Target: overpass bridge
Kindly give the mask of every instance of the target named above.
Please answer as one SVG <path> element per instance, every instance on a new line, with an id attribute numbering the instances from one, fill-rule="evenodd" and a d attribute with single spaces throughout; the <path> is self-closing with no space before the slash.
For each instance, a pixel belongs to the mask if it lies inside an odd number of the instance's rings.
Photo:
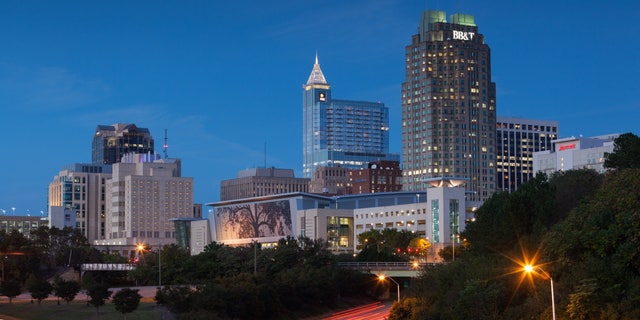
<path id="1" fill-rule="evenodd" d="M 81 264 L 80 269 L 80 280 L 86 271 L 131 271 L 136 269 L 136 265 L 128 263 L 84 263 L 86 264 Z"/>
<path id="2" fill-rule="evenodd" d="M 338 262 L 337 266 L 342 268 L 358 270 L 360 271 L 377 275 L 383 275 L 393 277 L 417 277 L 424 268 L 425 265 L 433 265 L 436 263 L 422 263 L 400 262 Z M 130 271 L 136 268 L 136 264 L 122 263 L 88 263 L 81 265 L 81 275 L 88 271 Z"/>
<path id="3" fill-rule="evenodd" d="M 338 262 L 337 265 L 342 268 L 358 270 L 377 275 L 383 275 L 393 277 L 417 277 L 424 268 L 425 265 L 433 265 L 436 263 L 422 263 L 400 262 Z"/>

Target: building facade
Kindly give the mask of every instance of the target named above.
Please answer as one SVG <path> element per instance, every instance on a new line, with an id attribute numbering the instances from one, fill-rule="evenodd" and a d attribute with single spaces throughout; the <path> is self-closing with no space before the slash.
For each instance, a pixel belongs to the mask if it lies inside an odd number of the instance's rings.
<path id="1" fill-rule="evenodd" d="M 470 200 L 486 200 L 496 189 L 495 153 L 496 129 L 496 87 L 491 78 L 491 55 L 489 47 L 480 33 L 472 15 L 452 14 L 448 23 L 444 12 L 430 10 L 423 12 L 417 34 L 413 35 L 411 44 L 406 47 L 406 76 L 402 86 L 402 131 L 403 191 L 426 190 L 428 179 L 440 177 L 465 179 Z"/>
<path id="2" fill-rule="evenodd" d="M 394 192 L 403 190 L 401 182 L 402 176 L 402 171 L 400 168 L 400 163 L 397 161 L 377 161 L 368 164 L 367 168 L 350 170 L 350 173 L 352 194 L 357 194 L 383 192 Z"/>
<path id="3" fill-rule="evenodd" d="M 121 161 L 122 156 L 129 153 L 137 153 L 141 154 L 150 153 L 154 153 L 154 142 L 148 129 L 138 127 L 134 124 L 125 124 L 120 123 L 111 125 L 98 125 L 92 142 L 92 163 L 107 164 L 113 164 Z"/>
<path id="4" fill-rule="evenodd" d="M 335 99 L 332 97 L 331 86 L 324 77 L 316 55 L 316 61 L 307 82 L 303 87 L 303 177 L 311 178 L 317 166 L 331 167 L 364 168 L 370 162 L 380 160 L 392 160 L 399 161 L 399 155 L 389 153 L 389 119 L 388 109 L 383 103 L 373 102 Z"/>
<path id="5" fill-rule="evenodd" d="M 560 139 L 552 141 L 554 147 L 550 150 L 544 151 L 534 153 L 533 168 L 535 173 L 541 172 L 549 175 L 555 172 L 576 169 L 592 169 L 600 173 L 605 172 L 604 163 L 606 153 L 612 153 L 614 148 L 614 141 L 620 134 L 610 134 L 608 135 L 598 136 L 589 138 L 583 137 L 572 137 Z"/>
<path id="6" fill-rule="evenodd" d="M 141 154 L 130 154 L 122 158 L 122 162 L 114 164 L 112 176 L 106 183 L 106 199 L 107 207 L 105 220 L 106 228 L 105 240 L 94 241 L 94 245 L 103 246 L 122 247 L 123 255 L 129 255 L 134 249 L 137 244 L 142 243 L 152 246 L 158 246 L 176 243 L 175 224 L 169 219 L 182 218 L 193 218 L 194 213 L 193 196 L 193 178 L 181 177 L 181 161 L 177 159 L 151 159 Z"/>
<path id="7" fill-rule="evenodd" d="M 426 238 L 437 248 L 460 241 L 458 236 L 464 229 L 468 220 L 473 214 L 468 211 L 469 206 L 465 200 L 465 189 L 460 187 L 429 188 L 426 192 L 386 192 L 355 195 L 331 196 L 303 193 L 293 193 L 235 200 L 206 204 L 214 208 L 209 216 L 212 241 L 234 246 L 239 245 L 248 245 L 255 241 L 267 246 L 273 245 L 282 238 L 303 236 L 315 240 L 323 239 L 327 241 L 332 251 L 336 253 L 357 252 L 357 237 L 360 233 L 373 229 L 381 230 L 387 228 L 413 231 Z"/>
<path id="8" fill-rule="evenodd" d="M 552 142 L 558 138 L 559 131 L 558 122 L 556 121 L 537 120 L 507 117 L 498 117 L 496 125 L 497 132 L 496 147 L 496 162 L 497 182 L 498 190 L 510 192 L 514 191 L 521 185 L 533 177 L 535 172 L 533 166 L 533 157 L 535 152 L 552 150 Z"/>
<path id="9" fill-rule="evenodd" d="M 309 184 L 309 192 L 312 193 L 328 195 L 338 195 L 351 194 L 352 192 L 350 173 L 350 169 L 343 167 L 333 167 L 317 166 L 313 174 L 313 176 Z"/>
<path id="10" fill-rule="evenodd" d="M 426 257 L 427 261 L 439 261 L 438 251 L 448 245 L 460 244 L 460 232 L 464 231 L 469 215 L 466 211 L 465 192 L 464 187 L 443 187 L 439 188 L 428 188 L 425 194 L 421 195 L 414 194 L 418 200 L 414 203 L 405 203 L 362 208 L 354 210 L 355 236 L 372 229 L 381 231 L 386 228 L 410 231 L 427 240 L 431 245 L 428 256 Z M 419 202 L 420 198 L 424 202 Z"/>
<path id="11" fill-rule="evenodd" d="M 76 163 L 67 166 L 60 171 L 49 184 L 48 191 L 48 210 L 49 220 L 58 224 L 66 225 L 71 221 L 75 222 L 74 227 L 84 235 L 90 243 L 105 238 L 106 227 L 105 223 L 107 186 L 106 181 L 111 178 L 112 166 L 107 164 L 91 164 Z M 67 217 L 71 210 L 76 217 Z"/>
<path id="12" fill-rule="evenodd" d="M 0 215 L 0 229 L 8 234 L 9 234 L 14 230 L 24 235 L 25 237 L 30 238 L 31 236 L 31 232 L 36 230 L 42 226 L 48 226 L 49 222 L 46 217 L 30 216 L 14 216 Z"/>
<path id="13" fill-rule="evenodd" d="M 240 171 L 235 179 L 225 180 L 221 181 L 220 196 L 221 201 L 249 198 L 277 194 L 295 192 L 308 192 L 310 178 L 296 178 L 293 169 L 281 169 L 273 168 L 253 168 Z"/>

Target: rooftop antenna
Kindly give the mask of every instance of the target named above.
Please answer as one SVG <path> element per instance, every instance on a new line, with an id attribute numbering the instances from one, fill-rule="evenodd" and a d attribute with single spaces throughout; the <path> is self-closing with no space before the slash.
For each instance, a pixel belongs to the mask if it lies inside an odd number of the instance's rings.
<path id="1" fill-rule="evenodd" d="M 168 150 L 168 140 L 167 129 L 165 129 L 164 132 L 164 141 L 163 148 L 164 158 L 167 159 L 168 157 L 167 148 Z"/>
<path id="2" fill-rule="evenodd" d="M 267 146 L 266 148 L 267 144 L 265 140 L 264 145 L 264 168 L 268 167 L 267 166 L 266 164 L 267 160 L 266 161 L 267 157 Z"/>

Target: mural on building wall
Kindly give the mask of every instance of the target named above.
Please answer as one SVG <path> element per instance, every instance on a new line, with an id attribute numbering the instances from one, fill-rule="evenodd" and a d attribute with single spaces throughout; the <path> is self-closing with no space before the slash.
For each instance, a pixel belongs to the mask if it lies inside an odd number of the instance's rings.
<path id="1" fill-rule="evenodd" d="M 264 237 L 283 237 L 292 235 L 292 228 L 290 204 L 288 200 L 258 203 L 221 207 L 216 208 L 216 226 L 219 240 L 225 240 Z"/>

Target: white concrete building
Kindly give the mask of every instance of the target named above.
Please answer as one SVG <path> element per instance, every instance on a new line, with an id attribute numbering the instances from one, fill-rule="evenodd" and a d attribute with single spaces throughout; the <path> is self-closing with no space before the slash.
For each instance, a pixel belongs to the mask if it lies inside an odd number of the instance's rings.
<path id="1" fill-rule="evenodd" d="M 553 145 L 553 149 L 534 153 L 534 164 L 533 168 L 536 173 L 541 172 L 548 174 L 559 171 L 584 168 L 593 169 L 600 173 L 605 171 L 604 164 L 604 154 L 613 152 L 614 144 L 614 140 L 620 134 L 610 134 L 601 136 L 587 138 L 583 137 L 572 137 L 560 139 L 552 141 Z"/>
<path id="2" fill-rule="evenodd" d="M 77 163 L 65 166 L 53 179 L 48 185 L 48 214 L 51 225 L 56 227 L 67 226 L 75 227 L 85 236 L 90 243 L 105 238 L 105 211 L 106 207 L 105 196 L 106 190 L 105 183 L 111 176 L 112 166 L 107 164 L 90 164 Z"/>
<path id="3" fill-rule="evenodd" d="M 333 252 L 357 252 L 357 238 L 360 233 L 374 229 L 394 228 L 400 230 L 410 230 L 427 239 L 437 248 L 449 245 L 455 240 L 459 242 L 458 234 L 464 230 L 467 220 L 473 217 L 472 209 L 465 199 L 466 194 L 464 187 L 438 187 L 419 192 L 392 192 L 337 196 L 323 196 L 315 194 L 295 193 L 268 196 L 206 204 L 214 208 L 208 218 L 211 224 L 212 240 L 230 245 L 247 245 L 254 241 L 268 245 L 276 243 L 279 239 L 289 236 L 295 237 L 304 236 L 314 240 L 323 239 L 328 241 Z"/>

